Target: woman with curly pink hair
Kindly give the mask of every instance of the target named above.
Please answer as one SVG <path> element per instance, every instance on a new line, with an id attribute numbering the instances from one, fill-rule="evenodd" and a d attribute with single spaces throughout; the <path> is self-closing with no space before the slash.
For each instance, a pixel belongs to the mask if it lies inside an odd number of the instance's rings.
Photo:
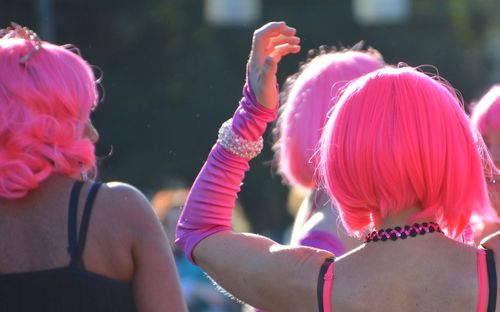
<path id="1" fill-rule="evenodd" d="M 319 156 L 316 152 L 327 116 L 344 87 L 352 80 L 382 67 L 383 63 L 382 56 L 375 50 L 360 51 L 347 49 L 338 51 L 322 46 L 316 55 L 311 50 L 312 57 L 302 65 L 298 73 L 288 78 L 281 93 L 282 102 L 275 132 L 277 139 L 275 146 L 277 164 L 279 173 L 290 186 L 305 189 L 308 193 L 297 214 L 292 232 L 291 241 L 292 245 L 303 245 L 325 249 L 339 256 L 360 244 L 359 240 L 349 236 L 342 226 L 337 226 L 338 214 L 337 210 L 319 184 L 317 169 L 319 162 Z"/>
<path id="2" fill-rule="evenodd" d="M 303 246 L 283 246 L 265 237 L 247 233 L 235 233 L 231 228 L 232 208 L 251 158 L 257 156 L 263 145 L 262 135 L 268 123 L 276 118 L 278 103 L 276 76 L 278 64 L 284 55 L 300 51 L 300 39 L 295 36 L 296 31 L 283 22 L 273 22 L 265 25 L 254 32 L 252 47 L 247 67 L 248 71 L 242 99 L 232 118 L 222 125 L 217 142 L 211 151 L 192 188 L 177 226 L 177 243 L 191 260 L 200 266 L 225 289 L 251 306 L 270 311 L 495 311 L 498 275 L 494 268 L 500 261 L 492 255 L 500 250 L 494 241 L 487 242 L 490 249 L 480 249 L 460 242 L 462 233 L 469 223 L 472 213 L 489 220 L 497 219 L 495 211 L 490 207 L 482 164 L 492 164 L 485 147 L 472 130 L 460 100 L 455 91 L 439 77 L 431 77 L 417 68 L 405 67 L 386 67 L 367 74 L 350 83 L 340 95 L 322 132 L 319 169 L 327 191 L 338 207 L 342 222 L 350 233 L 364 238 L 364 244 L 337 259 L 329 251 Z"/>
<path id="3" fill-rule="evenodd" d="M 0 245 L 4 251 L 0 256 L 0 311 L 185 311 L 170 249 L 160 224 L 145 197 L 136 189 L 129 185 L 115 182 L 102 184 L 92 180 L 96 175 L 94 148 L 98 135 L 90 120 L 90 112 L 99 104 L 94 74 L 88 63 L 65 46 L 59 46 L 40 40 L 34 32 L 13 23 L 9 28 L 0 30 Z"/>

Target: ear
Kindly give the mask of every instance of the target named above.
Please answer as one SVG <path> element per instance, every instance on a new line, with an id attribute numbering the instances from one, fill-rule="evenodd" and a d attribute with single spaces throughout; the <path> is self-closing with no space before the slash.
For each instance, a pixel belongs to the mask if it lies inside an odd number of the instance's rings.
<path id="1" fill-rule="evenodd" d="M 83 133 L 83 137 L 91 140 L 91 142 L 95 144 L 99 139 L 99 134 L 98 132 L 90 120 L 85 124 L 85 127 Z"/>

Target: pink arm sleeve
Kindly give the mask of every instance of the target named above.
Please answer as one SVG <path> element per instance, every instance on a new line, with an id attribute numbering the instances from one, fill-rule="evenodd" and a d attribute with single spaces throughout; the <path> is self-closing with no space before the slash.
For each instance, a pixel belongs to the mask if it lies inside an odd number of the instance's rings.
<path id="1" fill-rule="evenodd" d="M 249 168 L 248 159 L 237 156 L 227 151 L 221 145 L 216 144 L 210 153 L 207 160 L 198 175 L 193 185 L 177 225 L 177 236 L 176 243 L 191 261 L 195 263 L 192 254 L 194 248 L 203 239 L 217 232 L 231 229 L 232 211 L 245 173 Z M 255 95 L 247 82 L 243 89 L 243 97 L 233 117 L 232 130 L 239 136 L 247 140 L 255 141 L 264 133 L 267 123 L 275 119 L 276 115 L 276 109 L 268 109 L 257 103 Z"/>

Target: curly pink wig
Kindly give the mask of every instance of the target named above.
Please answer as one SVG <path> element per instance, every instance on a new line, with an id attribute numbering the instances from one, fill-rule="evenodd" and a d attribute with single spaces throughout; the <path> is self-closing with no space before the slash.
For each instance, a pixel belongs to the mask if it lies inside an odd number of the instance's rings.
<path id="1" fill-rule="evenodd" d="M 81 172 L 95 169 L 94 145 L 90 140 L 82 136 L 85 126 L 89 119 L 91 109 L 97 104 L 97 91 L 94 75 L 90 66 L 79 56 L 63 47 L 43 42 L 40 51 L 36 53 L 25 63 L 20 63 L 20 59 L 34 49 L 34 43 L 29 40 L 14 38 L 0 38 L 0 198 L 19 198 L 25 196 L 29 191 L 38 187 L 39 183 L 53 173 L 58 173 L 70 176 L 79 176 Z"/>
<path id="2" fill-rule="evenodd" d="M 468 118 L 463 109 L 462 103 L 451 86 L 437 78 L 432 78 L 413 68 L 391 68 L 387 67 L 361 77 L 348 86 L 333 109 L 324 130 L 321 145 L 321 168 L 327 187 L 337 202 L 342 220 L 349 232 L 361 234 L 371 226 L 378 227 L 381 219 L 391 214 L 396 214 L 417 204 L 421 210 L 408 221 L 421 219 L 434 220 L 440 223 L 450 236 L 457 238 L 469 222 L 472 212 L 486 219 L 495 219 L 496 215 L 489 203 L 483 170 L 482 161 L 491 162 L 490 158 L 482 160 L 480 155 L 487 149 L 471 130 Z"/>
<path id="3" fill-rule="evenodd" d="M 471 118 L 472 122 L 483 135 L 487 134 L 492 131 L 500 131 L 500 85 L 495 85 L 482 97 L 478 103 L 474 106 Z"/>
<path id="4" fill-rule="evenodd" d="M 285 84 L 284 90 L 284 102 L 281 109 L 276 131 L 277 135 L 277 143 L 275 148 L 279 174 L 291 185 L 299 185 L 305 188 L 314 188 L 316 184 L 315 171 L 318 164 L 318 158 L 315 153 L 328 112 L 335 102 L 339 91 L 351 80 L 382 67 L 383 62 L 379 53 L 373 50 L 363 52 L 346 50 L 345 51 L 324 53 L 317 56 L 306 63 L 297 74 L 289 78 Z"/>

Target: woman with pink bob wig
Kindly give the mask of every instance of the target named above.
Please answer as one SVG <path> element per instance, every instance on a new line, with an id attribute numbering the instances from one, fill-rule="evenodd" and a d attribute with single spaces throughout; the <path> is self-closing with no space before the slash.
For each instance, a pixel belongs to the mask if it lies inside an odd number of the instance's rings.
<path id="1" fill-rule="evenodd" d="M 333 51 L 322 46 L 318 55 L 314 56 L 302 65 L 298 73 L 289 77 L 285 83 L 281 96 L 283 100 L 275 132 L 278 140 L 275 146 L 277 163 L 279 172 L 286 182 L 292 187 L 304 188 L 308 193 L 297 214 L 292 232 L 291 245 L 303 245 L 325 249 L 339 256 L 360 244 L 359 240 L 349 237 L 344 229 L 337 227 L 338 214 L 336 208 L 332 206 L 328 196 L 319 185 L 319 180 L 317 176 L 317 168 L 319 161 L 319 156 L 316 151 L 327 116 L 328 111 L 332 108 L 340 92 L 348 82 L 365 74 L 381 68 L 383 64 L 382 56 L 374 48 L 366 51 L 349 50 Z"/>
<path id="2" fill-rule="evenodd" d="M 474 105 L 472 113 L 471 121 L 481 134 L 484 141 L 494 162 L 496 168 L 492 168 L 492 175 L 486 179 L 488 187 L 491 202 L 497 213 L 500 213 L 500 185 L 498 168 L 500 168 L 500 85 L 495 85 Z M 500 230 L 500 223 L 496 222 L 494 223 L 482 223 L 478 229 L 480 238 L 497 231 Z"/>
<path id="3" fill-rule="evenodd" d="M 0 30 L 0 245 L 4 251 L 0 257 L 0 311 L 185 311 L 171 252 L 161 226 L 147 200 L 138 190 L 129 185 L 117 182 L 102 184 L 87 178 L 96 176 L 94 148 L 98 135 L 90 120 L 90 113 L 97 106 L 98 94 L 93 71 L 87 62 L 68 48 L 41 41 L 33 31 L 13 23 L 10 27 Z"/>
<path id="4" fill-rule="evenodd" d="M 494 252 L 500 251 L 494 242 L 487 242 L 490 249 L 478 248 L 462 243 L 459 239 L 473 213 L 485 219 L 496 219 L 495 211 L 489 205 L 482 163 L 492 163 L 482 143 L 472 131 L 460 100 L 453 89 L 438 77 L 431 77 L 417 69 L 409 67 L 398 68 L 386 67 L 365 75 L 351 82 L 341 94 L 326 123 L 319 150 L 320 160 L 319 171 L 327 189 L 338 206 L 343 223 L 350 233 L 364 238 L 364 244 L 337 259 L 329 251 L 303 246 L 284 246 L 260 235 L 236 233 L 231 230 L 231 211 L 250 159 L 256 156 L 262 147 L 261 137 L 267 124 L 275 119 L 278 103 L 276 84 L 277 66 L 283 56 L 301 50 L 295 29 L 282 22 L 271 22 L 255 31 L 248 66 L 247 80 L 243 90 L 243 98 L 233 117 L 222 126 L 217 141 L 193 186 L 177 226 L 177 241 L 191 261 L 199 265 L 224 288 L 251 306 L 270 311 L 494 311 L 496 300 L 496 275 Z"/>

